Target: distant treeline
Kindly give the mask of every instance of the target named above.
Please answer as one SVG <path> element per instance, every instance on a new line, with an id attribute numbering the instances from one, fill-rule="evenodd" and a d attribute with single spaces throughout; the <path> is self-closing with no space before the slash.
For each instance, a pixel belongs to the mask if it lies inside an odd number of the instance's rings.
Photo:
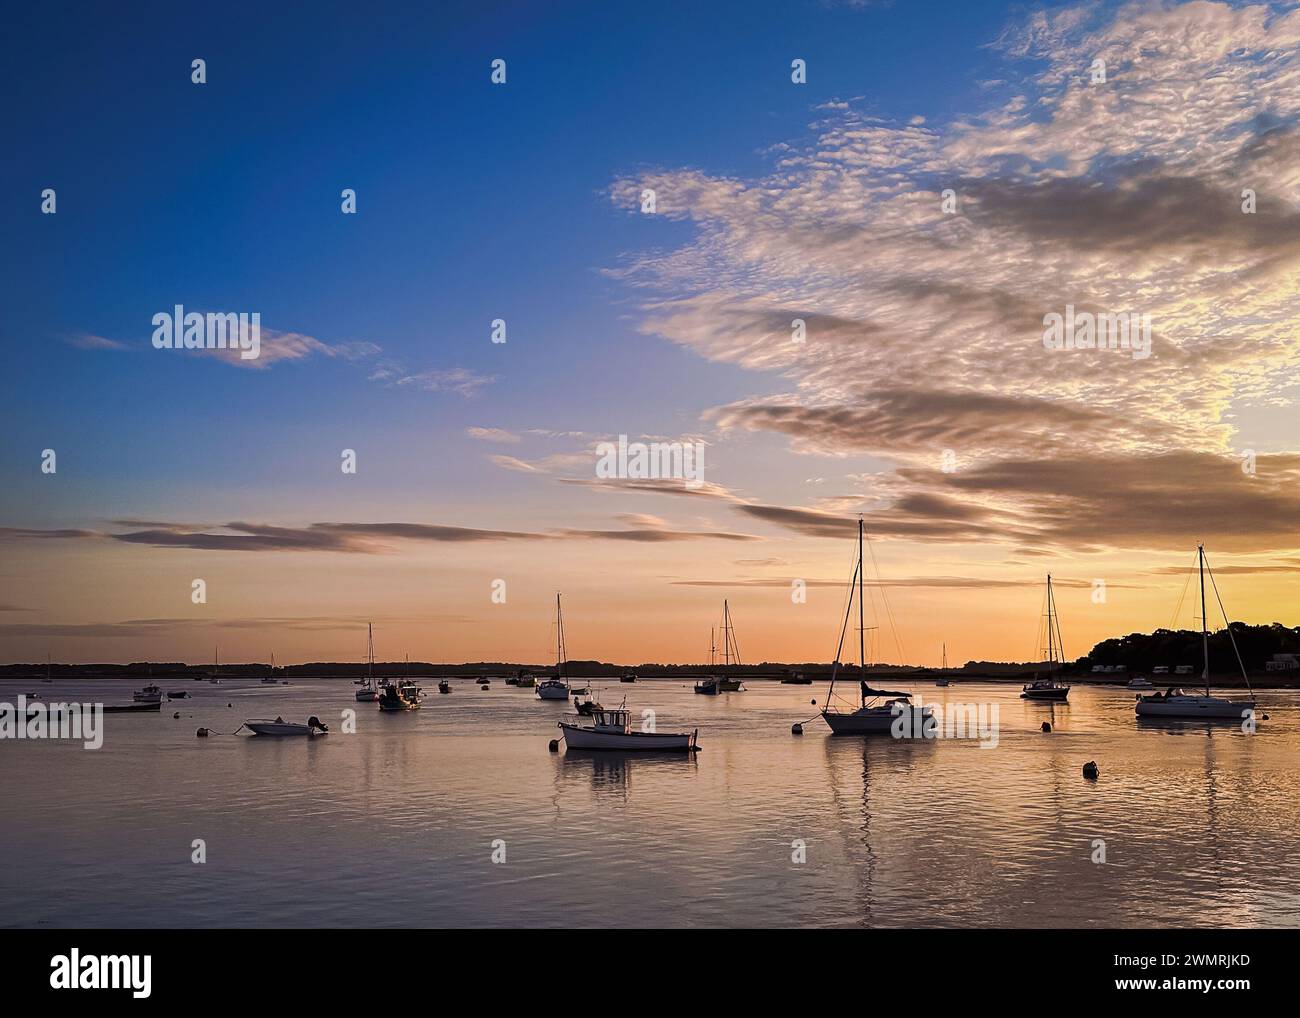
<path id="1" fill-rule="evenodd" d="M 1201 660 L 1201 633 L 1190 630 L 1159 629 L 1150 634 L 1136 633 L 1099 642 L 1090 652 L 1066 666 L 1066 673 L 1084 675 L 1094 666 L 1124 666 L 1128 672 L 1149 674 L 1156 666 L 1168 666 L 1171 675 L 1178 665 L 1191 665 L 1199 675 Z M 703 674 L 726 674 L 745 677 L 780 679 L 800 674 L 819 679 L 828 676 L 833 666 L 829 662 L 789 663 L 765 662 L 747 665 L 670 664 L 652 663 L 625 665 L 587 660 L 568 661 L 565 673 L 574 678 L 614 678 L 630 671 L 645 677 L 691 677 Z M 1255 626 L 1233 622 L 1230 631 L 1249 673 L 1263 673 L 1267 662 L 1279 654 L 1300 654 L 1300 627 L 1289 628 L 1279 623 Z M 376 677 L 409 675 L 420 679 L 447 676 L 508 676 L 526 672 L 542 675 L 554 673 L 554 664 L 524 664 L 508 662 L 479 662 L 448 664 L 413 662 L 375 662 Z M 49 668 L 53 677 L 119 677 L 131 679 L 212 676 L 213 665 L 189 665 L 179 662 L 139 662 L 128 664 L 54 664 Z M 314 662 L 272 668 L 268 663 L 222 664 L 217 672 L 223 677 L 256 679 L 260 678 L 325 677 L 358 678 L 367 674 L 365 663 Z M 1040 667 L 1040 663 L 969 661 L 961 667 L 948 669 L 949 674 L 1011 678 Z M 1216 674 L 1231 674 L 1237 667 L 1228 629 L 1209 634 L 1211 669 Z M 29 677 L 45 674 L 47 665 L 42 663 L 0 665 L 0 675 Z M 877 673 L 938 670 L 878 663 L 869 669 Z"/>
<path id="2" fill-rule="evenodd" d="M 1198 675 L 1202 662 L 1202 637 L 1199 631 L 1162 629 L 1150 634 L 1136 633 L 1099 642 L 1088 654 L 1076 660 L 1072 670 L 1089 671 L 1095 665 L 1111 666 L 1122 665 L 1130 672 L 1148 673 L 1157 666 L 1168 666 L 1172 674 L 1178 665 L 1190 665 Z M 1300 627 L 1289 628 L 1279 623 L 1255 626 L 1234 622 L 1230 628 L 1211 633 L 1209 637 L 1210 670 L 1215 673 L 1227 673 L 1237 670 L 1237 659 L 1233 649 L 1233 641 L 1247 670 L 1252 673 L 1265 671 L 1265 664 L 1278 654 L 1300 654 Z"/>

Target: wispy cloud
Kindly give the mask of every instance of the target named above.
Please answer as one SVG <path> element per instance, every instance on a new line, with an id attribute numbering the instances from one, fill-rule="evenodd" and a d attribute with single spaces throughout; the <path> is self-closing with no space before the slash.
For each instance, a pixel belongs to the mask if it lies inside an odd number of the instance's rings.
<path id="1" fill-rule="evenodd" d="M 640 329 L 715 361 L 788 380 L 789 394 L 734 401 L 704 415 L 719 431 L 780 433 L 797 453 L 882 457 L 894 466 L 874 479 L 864 505 L 874 534 L 945 542 L 1000 541 L 1023 547 L 1168 548 L 1208 535 L 1239 551 L 1294 548 L 1299 495 L 1292 458 L 1278 453 L 1247 477 L 1240 471 L 1233 411 L 1244 403 L 1288 403 L 1300 356 L 1300 9 L 1198 2 L 1079 6 L 1026 15 L 995 42 L 1008 61 L 1002 84 L 986 93 L 987 106 L 947 122 L 881 119 L 851 100 L 822 106 L 811 143 L 774 146 L 772 173 L 756 179 L 717 177 L 691 168 L 663 169 L 614 181 L 613 202 L 636 209 L 642 188 L 655 188 L 660 215 L 690 224 L 693 238 L 679 247 L 627 256 L 610 274 L 645 295 Z M 1044 349 L 1043 316 L 1069 304 L 1080 310 L 1150 314 L 1154 353 L 1144 360 L 1113 351 Z M 845 521 L 834 513 L 736 499 L 736 511 L 804 535 L 837 536 Z M 1243 213 L 1243 188 L 1256 193 L 1256 212 Z M 1091 65 L 1106 60 L 1106 82 L 1092 82 Z M 957 213 L 945 213 L 940 192 L 955 192 Z M 793 320 L 806 323 L 803 342 L 793 341 Z"/>

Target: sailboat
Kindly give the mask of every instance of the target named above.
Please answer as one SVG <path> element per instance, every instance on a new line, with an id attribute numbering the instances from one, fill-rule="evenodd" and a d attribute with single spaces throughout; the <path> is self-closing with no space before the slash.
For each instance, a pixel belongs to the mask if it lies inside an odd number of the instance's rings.
<path id="1" fill-rule="evenodd" d="M 711 675 L 696 682 L 693 687 L 694 693 L 704 695 L 717 695 L 720 690 L 720 678 Z M 710 670 L 715 666 L 716 653 L 715 632 L 711 626 L 710 637 Z"/>
<path id="2" fill-rule="evenodd" d="M 276 667 L 275 663 L 274 652 L 271 655 L 270 675 L 266 676 L 261 679 L 261 684 L 269 684 L 273 685 L 278 684 L 278 680 L 275 677 L 275 671 Z"/>
<path id="3" fill-rule="evenodd" d="M 945 673 L 935 680 L 935 685 L 939 687 L 949 687 L 950 681 L 946 674 L 948 666 L 946 655 L 946 641 L 942 646 L 942 656 L 941 671 Z"/>
<path id="4" fill-rule="evenodd" d="M 731 664 L 731 653 L 734 647 L 735 653 L 735 664 L 740 665 L 739 649 L 734 636 L 734 628 L 730 621 L 728 601 L 724 599 L 723 633 L 724 637 L 724 665 L 729 668 Z M 728 692 L 743 691 L 744 687 L 740 679 L 721 676 L 717 679 L 720 692 Z"/>
<path id="5" fill-rule="evenodd" d="M 853 602 L 853 590 L 851 585 L 845 617 L 833 666 L 824 710 L 820 713 L 834 735 L 890 734 L 896 722 L 900 725 L 900 730 L 909 733 L 923 733 L 933 726 L 933 713 L 931 707 L 916 707 L 910 703 L 911 693 L 874 689 L 868 684 L 865 658 L 864 569 L 863 551 L 864 523 L 860 517 L 858 531 L 858 555 L 853 580 L 856 584 L 859 615 L 860 666 L 862 675 L 859 685 L 859 706 L 851 712 L 834 710 L 832 698 Z M 875 702 L 884 698 L 883 704 Z"/>
<path id="6" fill-rule="evenodd" d="M 570 694 L 570 688 L 564 674 L 567 660 L 567 651 L 564 642 L 561 600 L 561 595 L 557 592 L 556 601 L 557 660 L 557 673 L 555 677 L 536 684 L 536 696 L 544 700 L 559 700 L 568 701 Z"/>
<path id="7" fill-rule="evenodd" d="M 1209 678 L 1208 631 L 1205 591 L 1205 578 L 1208 566 L 1202 545 L 1198 544 L 1198 568 L 1200 584 L 1203 658 L 1202 678 L 1205 690 L 1204 695 L 1187 693 L 1180 688 L 1171 687 L 1166 692 L 1137 697 L 1135 708 L 1138 718 L 1211 719 L 1241 721 L 1249 713 L 1254 714 L 1256 706 L 1249 679 L 1236 646 L 1230 623 L 1224 612 L 1224 619 L 1234 651 L 1251 696 L 1247 702 L 1211 696 Z M 1218 599 L 1217 585 L 1213 585 Z"/>
<path id="8" fill-rule="evenodd" d="M 375 702 L 379 700 L 379 693 L 375 686 L 373 674 L 373 623 L 368 623 L 367 675 L 364 685 L 355 691 L 355 699 L 359 702 Z"/>
<path id="9" fill-rule="evenodd" d="M 46 674 L 42 681 L 43 683 L 48 684 L 52 683 L 50 656 L 47 651 L 47 665 Z"/>
<path id="10" fill-rule="evenodd" d="M 1056 613 L 1051 575 L 1048 573 L 1046 599 L 1047 608 L 1046 621 L 1048 641 L 1048 675 L 1044 677 L 1036 677 L 1034 681 L 1022 686 L 1021 699 L 1057 702 L 1066 702 L 1071 686 L 1056 681 L 1053 676 L 1057 666 L 1058 650 L 1064 663 L 1063 645 L 1060 637 L 1059 618 Z"/>
<path id="11" fill-rule="evenodd" d="M 219 660 L 218 647 L 214 644 L 214 668 L 209 679 L 210 684 L 221 684 L 221 680 L 219 677 Z"/>

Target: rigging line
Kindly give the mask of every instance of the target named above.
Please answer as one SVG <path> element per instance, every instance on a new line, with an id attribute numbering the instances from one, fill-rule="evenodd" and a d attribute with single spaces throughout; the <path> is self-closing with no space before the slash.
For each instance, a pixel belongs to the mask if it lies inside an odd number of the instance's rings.
<path id="1" fill-rule="evenodd" d="M 1228 619 L 1213 574 L 1206 559 L 1206 570 L 1210 577 L 1213 590 L 1227 629 L 1232 647 L 1248 689 L 1253 698 L 1253 688 L 1251 684 L 1233 634 L 1231 623 Z"/>
<path id="2" fill-rule="evenodd" d="M 831 678 L 827 696 L 827 707 L 833 694 L 835 681 L 839 670 L 844 640 L 848 628 L 852 606 L 852 593 L 857 580 L 861 564 L 860 559 L 855 566 L 853 576 L 850 581 L 848 602 L 846 606 L 844 620 L 842 626 L 834 662 L 833 662 Z"/>
<path id="3" fill-rule="evenodd" d="M 1185 578 L 1185 582 L 1172 617 L 1169 628 L 1174 631 L 1177 631 L 1179 622 L 1178 622 L 1182 606 L 1185 600 L 1186 596 L 1194 570 L 1194 567 L 1188 569 Z"/>
<path id="4" fill-rule="evenodd" d="M 879 570 L 871 540 L 868 534 L 866 542 L 867 548 L 871 555 L 880 594 L 899 655 L 899 665 L 906 665 L 907 657 L 901 642 L 901 637 L 887 595 Z"/>

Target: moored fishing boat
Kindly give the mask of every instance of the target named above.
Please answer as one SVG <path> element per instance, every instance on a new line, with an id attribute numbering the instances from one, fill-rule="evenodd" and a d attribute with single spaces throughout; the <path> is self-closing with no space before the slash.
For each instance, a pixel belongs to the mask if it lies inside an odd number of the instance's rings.
<path id="1" fill-rule="evenodd" d="M 820 714 L 834 736 L 892 734 L 897 731 L 919 736 L 927 730 L 927 724 L 933 725 L 933 713 L 930 707 L 916 707 L 910 703 L 911 693 L 876 689 L 868 684 L 865 657 L 864 570 L 863 546 L 864 540 L 864 521 L 859 517 L 857 562 L 849 593 L 844 620 L 834 661 L 824 708 Z M 835 708 L 833 699 L 836 680 L 841 664 L 842 649 L 853 605 L 855 585 L 859 612 L 859 649 L 861 676 L 856 710 L 844 711 Z"/>
<path id="2" fill-rule="evenodd" d="M 1177 687 L 1172 687 L 1163 692 L 1138 697 L 1135 706 L 1136 716 L 1141 719 L 1228 720 L 1239 722 L 1256 717 L 1256 706 L 1248 675 L 1237 647 L 1233 633 L 1211 572 L 1210 576 L 1237 661 L 1251 698 L 1241 702 L 1211 695 L 1209 665 L 1208 630 L 1205 590 L 1205 579 L 1208 566 L 1202 545 L 1198 545 L 1197 563 L 1200 585 L 1204 694 L 1190 694 Z"/>
<path id="3" fill-rule="evenodd" d="M 1058 664 L 1057 657 L 1059 651 L 1063 664 L 1064 654 L 1060 635 L 1059 618 L 1056 614 L 1051 574 L 1048 574 L 1046 592 L 1046 624 L 1048 651 L 1048 672 L 1046 676 L 1036 676 L 1032 682 L 1025 684 L 1022 688 L 1021 698 L 1028 700 L 1056 702 L 1063 702 L 1067 700 L 1070 689 L 1069 685 L 1056 681 L 1054 675 Z"/>
<path id="4" fill-rule="evenodd" d="M 160 687 L 155 684 L 148 684 L 140 690 L 135 691 L 133 695 L 133 701 L 141 703 L 160 703 L 163 697 L 163 693 Z"/>
<path id="5" fill-rule="evenodd" d="M 637 731 L 630 726 L 628 719 L 629 712 L 624 705 L 616 709 L 597 709 L 593 712 L 591 725 L 580 724 L 581 719 L 576 715 L 574 722 L 557 722 L 568 748 L 578 750 L 690 752 L 697 748 L 698 729 L 691 733 L 665 733 Z"/>

